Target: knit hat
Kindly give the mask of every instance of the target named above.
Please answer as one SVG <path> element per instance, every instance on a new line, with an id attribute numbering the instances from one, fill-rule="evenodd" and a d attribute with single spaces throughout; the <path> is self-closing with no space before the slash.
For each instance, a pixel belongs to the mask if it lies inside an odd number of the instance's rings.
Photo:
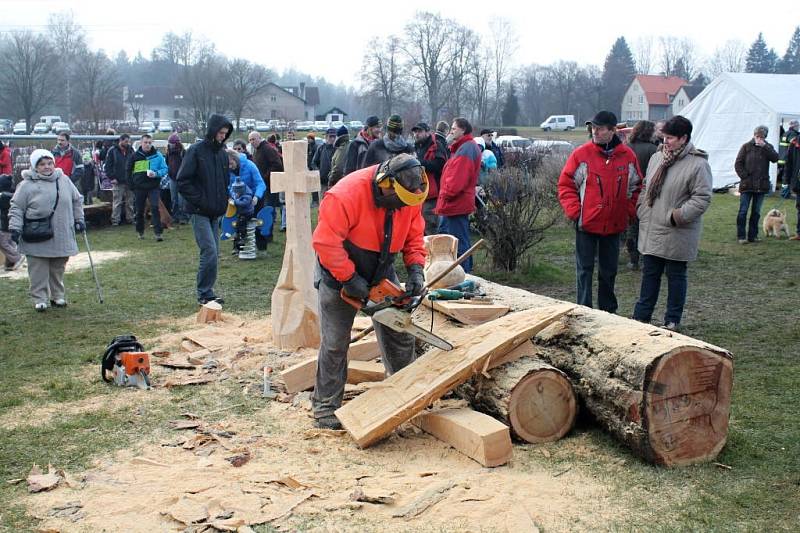
<path id="1" fill-rule="evenodd" d="M 31 153 L 30 158 L 31 168 L 35 169 L 40 159 L 45 158 L 49 158 L 54 161 L 55 159 L 53 154 L 49 151 L 45 149 L 36 149 Z"/>
<path id="2" fill-rule="evenodd" d="M 368 116 L 365 123 L 367 128 L 372 127 L 378 126 L 382 123 L 378 116 Z"/>
<path id="3" fill-rule="evenodd" d="M 450 126 L 446 121 L 439 121 L 436 126 L 436 131 L 441 134 L 445 135 L 449 132 Z"/>
<path id="4" fill-rule="evenodd" d="M 350 134 L 349 133 L 347 126 L 341 125 L 336 132 L 337 137 Z"/>
<path id="5" fill-rule="evenodd" d="M 315 139 L 315 133 L 313 132 L 311 132 L 307 134 L 307 138 L 314 139 Z"/>
<path id="6" fill-rule="evenodd" d="M 387 123 L 387 131 L 394 132 L 392 133 L 402 134 L 403 130 L 403 121 L 401 117 L 397 114 L 393 114 L 388 118 Z"/>
<path id="7" fill-rule="evenodd" d="M 173 144 L 177 144 L 181 142 L 180 137 L 177 133 L 172 133 L 168 138 L 168 142 Z"/>
<path id="8" fill-rule="evenodd" d="M 430 131 L 430 128 L 427 123 L 423 122 L 419 122 L 414 126 L 413 126 L 411 130 L 412 132 L 419 131 Z"/>
<path id="9" fill-rule="evenodd" d="M 334 135 L 334 137 L 337 133 L 337 129 L 332 127 L 331 127 L 326 130 L 326 136 Z"/>

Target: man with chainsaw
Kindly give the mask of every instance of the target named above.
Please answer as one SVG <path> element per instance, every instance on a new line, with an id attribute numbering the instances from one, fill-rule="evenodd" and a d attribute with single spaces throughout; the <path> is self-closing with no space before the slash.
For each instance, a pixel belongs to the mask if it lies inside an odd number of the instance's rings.
<path id="1" fill-rule="evenodd" d="M 410 154 L 399 154 L 383 163 L 361 169 L 345 177 L 327 192 L 320 205 L 319 221 L 313 235 L 313 245 L 318 257 L 315 274 L 315 285 L 319 292 L 319 304 L 321 339 L 312 405 L 317 428 L 340 429 L 341 425 L 333 412 L 341 406 L 347 374 L 347 359 L 351 330 L 358 309 L 344 298 L 364 305 L 368 301 L 371 289 L 387 280 L 399 284 L 393 264 L 395 253 L 402 252 L 408 276 L 405 288 L 408 295 L 419 296 L 424 290 L 423 266 L 426 254 L 423 241 L 425 222 L 422 216 L 422 205 L 428 193 L 428 178 L 421 163 Z M 396 332 L 373 320 L 376 334 L 387 376 L 396 372 L 414 361 L 414 337 L 407 333 Z"/>

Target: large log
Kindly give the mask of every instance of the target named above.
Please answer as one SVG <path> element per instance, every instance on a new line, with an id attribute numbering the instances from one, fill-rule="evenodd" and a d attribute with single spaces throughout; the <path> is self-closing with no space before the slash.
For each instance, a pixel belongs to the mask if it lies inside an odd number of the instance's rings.
<path id="1" fill-rule="evenodd" d="M 690 337 L 579 305 L 559 322 L 539 333 L 533 340 L 538 357 L 566 373 L 589 412 L 614 436 L 647 461 L 664 465 L 683 465 L 709 461 L 716 457 L 725 444 L 727 436 L 733 375 L 732 354 L 724 349 Z M 560 301 L 518 289 L 514 289 L 481 280 L 482 286 L 489 295 L 515 309 L 552 305 Z"/>
<path id="2" fill-rule="evenodd" d="M 535 357 L 526 356 L 495 368 L 488 379 L 482 375 L 477 376 L 457 389 L 458 394 L 468 400 L 474 409 L 490 415 L 509 426 L 515 437 L 528 443 L 539 443 L 556 441 L 568 433 L 573 426 L 577 412 L 577 400 L 569 379 L 563 372 Z"/>

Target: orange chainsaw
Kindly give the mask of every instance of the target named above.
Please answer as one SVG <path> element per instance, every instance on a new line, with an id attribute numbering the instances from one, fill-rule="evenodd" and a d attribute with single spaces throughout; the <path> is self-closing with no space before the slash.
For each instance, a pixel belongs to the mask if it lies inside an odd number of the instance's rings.
<path id="1" fill-rule="evenodd" d="M 121 386 L 137 387 L 146 390 L 151 389 L 149 377 L 150 367 L 149 354 L 143 348 L 134 335 L 121 335 L 115 337 L 107 347 L 101 361 L 101 377 L 106 382 Z"/>
<path id="2" fill-rule="evenodd" d="M 412 322 L 411 314 L 421 303 L 424 295 L 413 296 L 408 292 L 387 279 L 383 279 L 371 288 L 366 302 L 348 296 L 342 288 L 340 294 L 341 298 L 356 309 L 371 317 L 374 321 L 400 333 L 407 333 L 424 342 L 446 351 L 452 350 L 453 346 L 450 342 L 418 326 Z"/>

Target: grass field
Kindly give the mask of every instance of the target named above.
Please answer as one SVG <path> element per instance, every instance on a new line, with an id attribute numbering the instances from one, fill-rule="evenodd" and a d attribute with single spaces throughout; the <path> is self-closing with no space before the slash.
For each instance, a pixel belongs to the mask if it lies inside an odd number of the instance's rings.
<path id="1" fill-rule="evenodd" d="M 645 531 L 797 531 L 800 527 L 800 429 L 797 419 L 797 397 L 800 390 L 800 335 L 798 308 L 800 243 L 773 240 L 742 246 L 735 242 L 736 197 L 716 194 L 706 220 L 699 260 L 689 267 L 689 295 L 683 322 L 685 333 L 732 350 L 736 362 L 729 442 L 717 460 L 732 469 L 706 465 L 675 469 L 656 468 L 643 463 L 591 424 L 578 427 L 568 439 L 581 439 L 588 447 L 588 457 L 558 453 L 560 443 L 545 445 L 564 464 L 582 463 L 597 478 L 608 484 L 631 512 L 596 524 L 598 530 Z M 146 440 L 149 432 L 181 410 L 190 410 L 205 400 L 198 389 L 170 391 L 168 401 L 151 405 L 119 407 L 120 390 L 108 387 L 98 379 L 98 359 L 113 335 L 131 331 L 144 339 L 176 328 L 175 321 L 197 310 L 193 291 L 197 252 L 188 226 L 166 232 L 166 242 L 138 241 L 131 226 L 90 231 L 90 237 L 95 250 L 131 250 L 128 258 L 98 267 L 107 303 L 97 304 L 92 276 L 87 270 L 66 275 L 70 308 L 36 314 L 28 298 L 26 280 L 0 280 L 0 412 L 38 412 L 51 407 L 55 414 L 41 424 L 0 427 L 0 530 L 15 531 L 36 530 L 36 521 L 26 516 L 18 500 L 26 491 L 24 484 L 10 485 L 5 480 L 25 477 L 32 463 L 51 464 L 75 472 L 114 452 Z M 552 229 L 544 242 L 523 260 L 517 273 L 502 276 L 486 269 L 490 262 L 480 255 L 476 261 L 477 274 L 565 300 L 574 299 L 573 233 L 565 226 Z M 242 263 L 228 255 L 229 245 L 224 245 L 218 287 L 231 313 L 264 315 L 268 313 L 270 296 L 280 265 L 282 233 L 263 259 Z M 625 269 L 623 256 L 617 285 L 621 314 L 630 315 L 638 291 L 640 275 Z M 234 416 L 259 409 L 259 402 L 233 393 L 214 400 Z M 515 450 L 515 459 L 522 467 L 540 448 L 526 445 Z M 107 409 L 79 409 L 85 403 L 107 404 Z M 664 294 L 654 316 L 660 320 L 664 307 Z M 764 211 L 778 201 L 768 197 Z M 792 210 L 788 201 L 781 208 Z"/>

